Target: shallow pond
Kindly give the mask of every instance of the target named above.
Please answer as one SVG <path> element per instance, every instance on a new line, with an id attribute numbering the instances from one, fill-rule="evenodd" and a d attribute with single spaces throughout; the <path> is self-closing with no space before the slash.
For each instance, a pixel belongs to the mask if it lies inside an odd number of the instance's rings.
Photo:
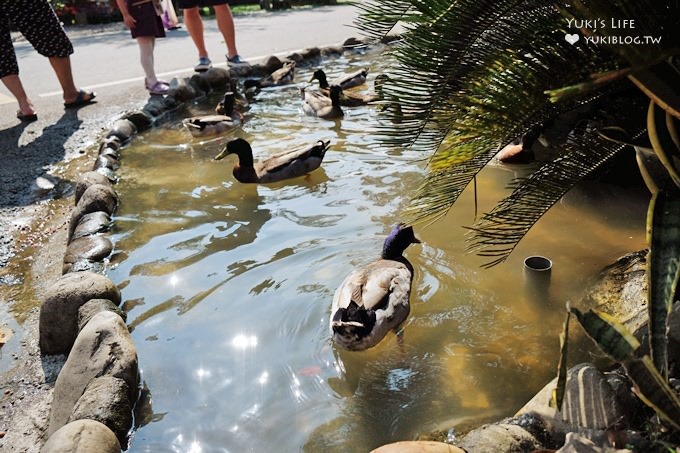
<path id="1" fill-rule="evenodd" d="M 554 375 L 564 303 L 577 301 L 590 277 L 622 254 L 644 247 L 644 198 L 632 204 L 626 194 L 604 187 L 569 193 L 529 234 L 506 263 L 485 271 L 482 259 L 464 253 L 464 228 L 474 222 L 473 194 L 468 190 L 443 221 L 415 231 L 424 244 L 411 246 L 405 253 L 416 269 L 411 314 L 405 325 L 403 351 L 392 334 L 373 350 L 360 353 L 338 353 L 329 341 L 328 320 L 333 292 L 351 268 L 378 257 L 384 239 L 424 174 L 424 155 L 381 147 L 375 128 L 383 120 L 373 106 L 347 110 L 347 117 L 338 123 L 303 116 L 296 91 L 311 76 L 311 70 L 298 69 L 298 85 L 260 92 L 241 129 L 211 141 L 195 140 L 178 125 L 146 132 L 125 149 L 118 190 L 122 203 L 116 217 L 115 251 L 109 275 L 121 288 L 144 381 L 151 394 L 153 413 L 135 433 L 130 452 L 365 451 L 389 441 L 411 439 L 430 430 L 511 415 Z M 333 142 L 322 168 L 303 178 L 268 186 L 242 185 L 230 175 L 235 158 L 211 160 L 234 134 L 251 140 L 257 158 L 287 147 L 327 138 Z M 548 297 L 536 298 L 525 290 L 521 260 L 529 254 L 547 255 L 555 262 Z M 484 171 L 478 181 L 480 213 L 503 196 L 509 179 L 521 175 L 521 167 L 493 166 Z M 357 69 L 377 56 L 347 56 L 327 63 L 330 76 Z M 215 98 L 184 113 L 207 112 Z M 381 68 L 374 61 L 369 84 Z"/>

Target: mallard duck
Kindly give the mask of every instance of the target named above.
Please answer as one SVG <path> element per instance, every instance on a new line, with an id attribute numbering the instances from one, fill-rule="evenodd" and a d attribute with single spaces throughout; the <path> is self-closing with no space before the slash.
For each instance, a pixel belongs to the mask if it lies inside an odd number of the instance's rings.
<path id="1" fill-rule="evenodd" d="M 301 88 L 302 108 L 305 113 L 313 116 L 317 116 L 323 119 L 336 119 L 341 118 L 345 115 L 340 105 L 339 100 L 342 90 L 339 86 L 333 85 L 330 89 L 330 95 L 327 97 L 317 91 Z"/>
<path id="2" fill-rule="evenodd" d="M 344 75 L 329 83 L 325 73 L 322 69 L 317 69 L 313 74 L 311 81 L 315 79 L 319 81 L 321 87 L 332 85 L 339 85 L 344 90 L 364 84 L 370 69 L 366 68 L 357 71 L 353 73 Z"/>
<path id="3" fill-rule="evenodd" d="M 331 142 L 319 140 L 314 145 L 283 152 L 272 156 L 261 162 L 254 163 L 252 149 L 248 141 L 241 138 L 237 138 L 228 142 L 224 150 L 213 159 L 219 160 L 230 154 L 236 154 L 240 162 L 234 166 L 233 172 L 234 178 L 243 183 L 269 183 L 302 176 L 320 167 L 326 152 Z"/>
<path id="4" fill-rule="evenodd" d="M 283 85 L 291 83 L 294 78 L 295 61 L 286 61 L 281 68 L 275 71 L 270 75 L 258 80 L 253 79 L 245 80 L 244 83 L 244 89 L 248 89 L 253 87 L 258 88 L 264 88 Z"/>
<path id="5" fill-rule="evenodd" d="M 190 132 L 195 137 L 200 137 L 218 134 L 223 132 L 238 125 L 241 120 L 241 116 L 238 112 L 234 112 L 234 96 L 233 92 L 227 92 L 222 102 L 222 111 L 231 113 L 228 115 L 223 114 L 219 115 L 212 115 L 192 117 L 183 120 L 183 124 Z"/>
<path id="6" fill-rule="evenodd" d="M 348 107 L 356 107 L 368 104 L 368 103 L 376 101 L 380 99 L 377 94 L 371 94 L 365 95 L 358 93 L 353 93 L 351 92 L 347 93 L 343 91 L 340 96 L 340 105 Z M 322 70 L 316 70 L 308 83 L 312 83 L 315 79 L 319 81 L 319 91 L 324 95 L 328 97 L 330 96 L 330 86 L 327 81 L 325 74 Z"/>
<path id="7" fill-rule="evenodd" d="M 413 267 L 401 253 L 411 244 L 421 242 L 415 237 L 412 227 L 399 223 L 385 240 L 381 258 L 350 273 L 336 291 L 333 300 L 330 319 L 332 339 L 337 345 L 345 349 L 354 351 L 365 350 L 378 344 L 390 330 L 396 331 L 409 314 L 409 299 L 413 275 Z"/>

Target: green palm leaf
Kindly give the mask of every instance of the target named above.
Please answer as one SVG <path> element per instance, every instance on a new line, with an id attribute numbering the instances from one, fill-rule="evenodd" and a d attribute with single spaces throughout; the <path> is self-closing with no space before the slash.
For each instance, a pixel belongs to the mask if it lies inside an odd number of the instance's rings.
<path id="1" fill-rule="evenodd" d="M 595 134 L 587 133 L 577 138 L 566 146 L 568 153 L 542 166 L 529 177 L 515 180 L 512 185 L 513 192 L 488 213 L 483 215 L 471 229 L 474 233 L 469 238 L 468 251 L 495 258 L 483 266 L 489 267 L 504 261 L 530 229 L 556 202 L 577 183 L 589 175 L 609 159 L 623 149 L 626 145 L 606 140 Z"/>

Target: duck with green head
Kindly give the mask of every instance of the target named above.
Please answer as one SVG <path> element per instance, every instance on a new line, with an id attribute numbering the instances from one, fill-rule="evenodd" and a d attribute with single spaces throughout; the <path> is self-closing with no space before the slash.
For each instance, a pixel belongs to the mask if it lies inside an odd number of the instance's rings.
<path id="1" fill-rule="evenodd" d="M 220 160 L 231 154 L 236 154 L 239 160 L 233 169 L 233 176 L 241 183 L 270 183 L 293 178 L 303 176 L 320 167 L 326 152 L 330 145 L 330 141 L 317 141 L 314 145 L 286 151 L 274 155 L 260 162 L 254 162 L 252 149 L 249 142 L 241 138 L 237 138 L 228 142 L 224 150 L 213 159 Z"/>
<path id="2" fill-rule="evenodd" d="M 391 331 L 396 331 L 408 316 L 410 309 L 409 301 L 413 275 L 413 266 L 402 254 L 410 244 L 421 243 L 414 235 L 413 228 L 404 224 L 397 224 L 384 242 L 381 258 L 351 272 L 337 289 L 333 299 L 330 320 L 330 329 L 333 342 L 344 349 L 355 351 L 365 350 L 376 345 Z"/>

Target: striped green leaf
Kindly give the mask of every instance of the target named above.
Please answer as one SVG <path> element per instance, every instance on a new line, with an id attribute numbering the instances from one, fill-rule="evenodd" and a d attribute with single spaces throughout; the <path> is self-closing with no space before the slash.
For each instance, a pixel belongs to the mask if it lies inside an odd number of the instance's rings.
<path id="1" fill-rule="evenodd" d="M 648 241 L 650 248 L 647 270 L 648 284 L 648 305 L 650 346 L 654 363 L 660 372 L 665 375 L 667 368 L 667 341 L 666 336 L 667 322 L 680 276 L 680 196 L 675 192 L 671 194 L 661 191 L 653 195 L 648 211 L 647 226 Z"/>

